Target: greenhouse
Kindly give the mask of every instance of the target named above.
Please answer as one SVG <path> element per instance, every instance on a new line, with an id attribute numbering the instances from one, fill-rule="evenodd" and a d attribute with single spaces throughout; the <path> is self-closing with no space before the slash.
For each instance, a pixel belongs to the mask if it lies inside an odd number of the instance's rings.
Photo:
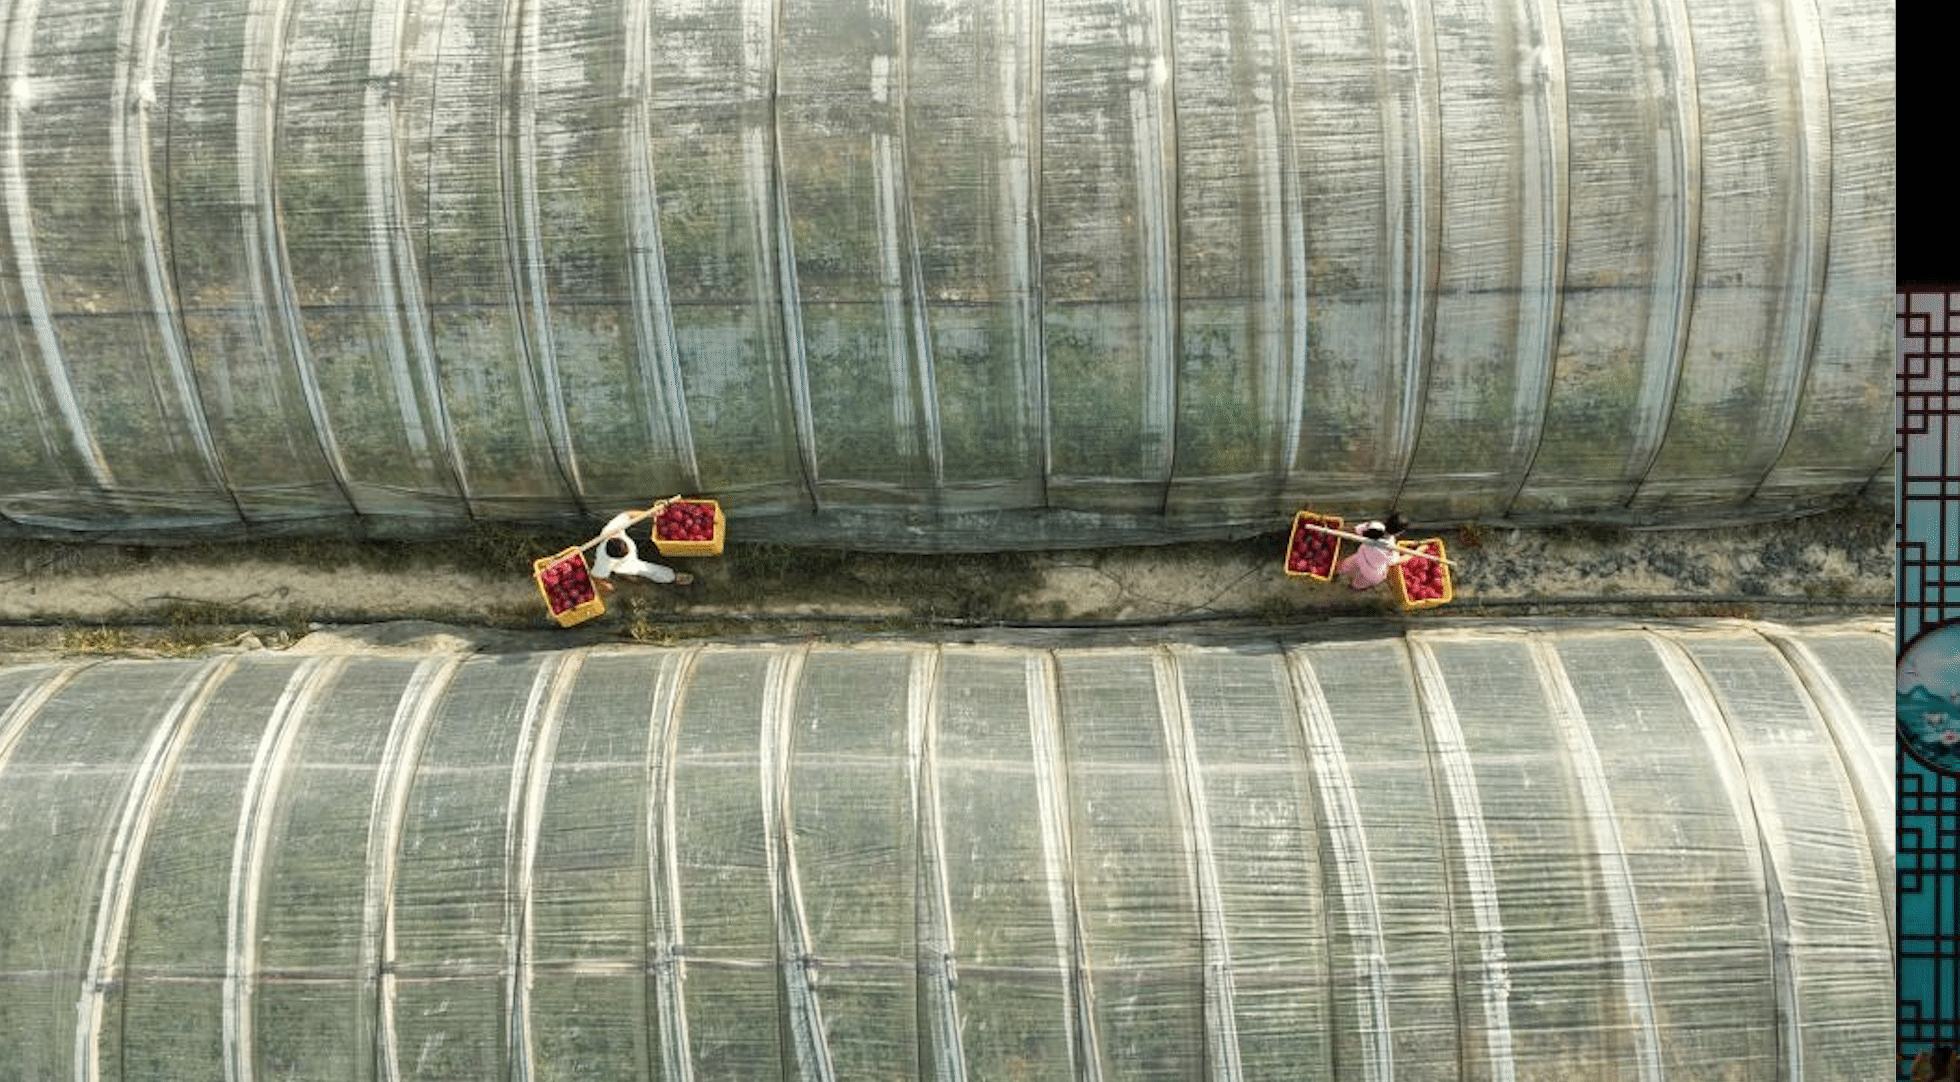
<path id="1" fill-rule="evenodd" d="M 823 634 L 633 638 L 684 603 L 672 591 L 572 628 L 601 588 L 521 567 L 482 559 L 552 639 L 471 649 L 353 648 L 330 635 L 148 657 L 0 650 L 0 1077 L 43 1080 L 1146 1080 L 1795 1082 L 1877 1077 L 1894 1053 L 1893 637 L 1842 551 L 1788 520 L 1893 501 L 1894 14 L 1892 0 L 991 0 L 484 0 L 17 0 L 0 8 L 0 548 L 34 596 L 210 541 L 220 600 L 174 582 L 140 587 L 106 622 L 201 610 L 304 622 L 260 548 L 547 537 L 542 558 L 626 509 L 696 506 L 720 570 L 794 551 L 939 562 L 1192 542 L 1208 587 L 1221 550 L 1319 515 L 1405 517 L 1425 534 L 1599 532 L 1578 585 L 1598 607 L 1677 580 L 1749 607 L 1743 615 L 1478 618 L 1409 610 L 1243 608 L 1234 622 L 1070 629 L 949 603 L 959 617 Z M 1735 561 L 1643 559 L 1623 527 L 1764 526 L 1789 534 Z M 1762 621 L 1764 582 L 1814 569 L 1801 598 L 1854 617 Z M 490 629 L 511 606 L 457 573 L 451 622 Z M 353 574 L 413 576 L 420 565 L 349 559 Z M 1535 614 L 1529 589 L 1490 601 Z"/>
<path id="2" fill-rule="evenodd" d="M 1785 1080 L 1877 1077 L 1892 1051 L 1891 624 L 1863 619 L 1779 624 L 1736 620 L 1449 622 L 1330 638 L 1155 645 L 994 643 L 716 644 L 476 654 L 294 650 L 185 660 L 67 660 L 0 667 L 0 1031 L 11 1034 L 0 1073 L 19 1078 L 438 1079 L 894 1079 Z"/>
<path id="3" fill-rule="evenodd" d="M 1889 502 L 1894 73 L 1892 0 L 1545 0 L 1451 4 L 1419 0 L 1001 0 L 979 4 L 586 0 L 433 4 L 346 0 L 22 0 L 0 31 L 0 432 L 0 536 L 145 540 L 300 533 L 439 538 L 476 522 L 585 520 L 672 493 L 718 495 L 742 537 L 939 552 L 1203 539 L 1259 533 L 1303 503 L 1396 505 L 1416 520 L 1651 523 L 1780 518 L 1859 496 Z"/>

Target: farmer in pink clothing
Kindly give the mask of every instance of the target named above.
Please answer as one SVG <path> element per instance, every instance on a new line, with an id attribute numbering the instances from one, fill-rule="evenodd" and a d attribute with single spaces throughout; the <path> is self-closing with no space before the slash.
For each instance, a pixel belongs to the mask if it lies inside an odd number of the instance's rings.
<path id="1" fill-rule="evenodd" d="M 1395 547 L 1397 535 L 1407 529 L 1408 525 L 1399 514 L 1391 513 L 1386 522 L 1372 521 L 1363 523 L 1354 531 L 1370 539 L 1354 553 L 1342 560 L 1336 570 L 1336 577 L 1345 577 L 1353 590 L 1364 590 L 1379 585 L 1385 580 L 1389 568 L 1408 559 Z"/>

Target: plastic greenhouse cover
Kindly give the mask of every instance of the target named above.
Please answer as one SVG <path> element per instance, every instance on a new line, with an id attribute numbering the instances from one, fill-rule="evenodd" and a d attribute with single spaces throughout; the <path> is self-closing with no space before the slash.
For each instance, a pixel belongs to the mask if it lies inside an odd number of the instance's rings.
<path id="1" fill-rule="evenodd" d="M 1651 626 L 1564 623 L 1431 629 L 1351 641 L 1127 647 L 880 644 L 598 648 L 497 655 L 256 654 L 193 660 L 54 662 L 0 672 L 0 1028 L 0 1075 L 35 1078 L 724 1078 L 1548 1080 L 1837 1079 L 1868 1076 L 1891 1056 L 1891 836 L 1869 783 L 1890 738 L 1861 715 L 1894 661 L 1889 622 L 1781 625 L 1710 621 Z"/>
<path id="2" fill-rule="evenodd" d="M 1260 533 L 1301 504 L 1397 506 L 1417 520 L 1684 522 L 1786 516 L 1862 494 L 1889 503 L 1891 458 L 1893 6 L 1888 0 L 1494 3 L 1206 0 L 1006 0 L 985 4 L 577 0 L 429 5 L 345 0 L 21 0 L 0 36 L 0 432 L 0 534 L 144 539 L 293 532 L 444 536 L 479 520 L 568 521 L 678 492 L 720 496 L 751 539 L 925 550 L 1119 543 Z"/>

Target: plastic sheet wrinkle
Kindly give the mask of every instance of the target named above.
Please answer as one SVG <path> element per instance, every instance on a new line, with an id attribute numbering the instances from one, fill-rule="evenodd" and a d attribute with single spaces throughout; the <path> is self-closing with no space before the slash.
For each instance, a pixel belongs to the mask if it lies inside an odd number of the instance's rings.
<path id="1" fill-rule="evenodd" d="M 796 698 L 808 652 L 807 647 L 771 656 L 762 706 L 760 756 L 763 814 L 772 907 L 774 911 L 777 943 L 776 969 L 787 1010 L 785 1021 L 797 1077 L 818 1082 L 836 1082 L 816 987 L 819 976 L 797 866 L 789 801 Z"/>
<path id="2" fill-rule="evenodd" d="M 506 908 L 508 1030 L 512 1076 L 515 1082 L 525 1082 L 539 1074 L 531 1022 L 535 917 L 534 871 L 544 808 L 565 702 L 574 688 L 585 654 L 571 652 L 559 655 L 539 670 L 522 721 L 525 735 L 514 758 L 507 831 L 511 889 Z"/>
<path id="3" fill-rule="evenodd" d="M 1378 5 L 1372 13 L 1377 45 L 1380 99 L 1383 103 L 1383 166 L 1386 201 L 1382 261 L 1389 285 L 1381 337 L 1385 370 L 1400 381 L 1398 394 L 1385 405 L 1381 457 L 1377 465 L 1394 493 L 1393 506 L 1407 482 L 1422 422 L 1426 363 L 1434 336 L 1435 300 L 1434 282 L 1441 243 L 1441 198 L 1440 81 L 1430 0 L 1401 0 L 1400 6 Z M 1404 88 L 1394 84 L 1398 75 L 1407 80 Z"/>
<path id="4" fill-rule="evenodd" d="M 1753 793 L 1753 781 L 1707 677 L 1685 646 L 1672 635 L 1647 630 L 1646 635 L 1686 704 L 1710 754 L 1709 759 L 1723 782 L 1726 797 L 1745 836 L 1757 844 L 1745 847 L 1753 878 L 1762 886 L 1770 947 L 1770 959 L 1777 1002 L 1775 1014 L 1782 1029 L 1775 1044 L 1780 1060 L 1777 1077 L 1789 1082 L 1802 1081 L 1802 1052 L 1799 1037 L 1803 1021 L 1790 951 L 1791 927 L 1787 907 L 1782 898 L 1782 882 L 1766 832 L 1777 827 L 1764 821 Z"/>
<path id="5" fill-rule="evenodd" d="M 909 45 L 906 4 L 880 0 L 873 9 L 892 26 L 892 46 L 888 52 L 872 57 L 872 103 L 889 116 L 888 122 L 874 125 L 872 136 L 882 294 L 894 394 L 891 403 L 902 456 L 924 455 L 925 474 L 936 488 L 944 484 L 943 438 L 931 340 L 909 170 L 907 57 Z"/>
<path id="6" fill-rule="evenodd" d="M 318 698 L 351 662 L 349 657 L 308 657 L 295 668 L 268 718 L 245 782 L 233 843 L 228 892 L 223 1001 L 224 1075 L 227 1082 L 252 1082 L 257 1071 L 255 994 L 260 975 L 257 957 L 259 943 L 258 916 L 279 795 L 299 730 Z"/>
<path id="7" fill-rule="evenodd" d="M 1778 332 L 1783 355 L 1782 363 L 1771 366 L 1760 422 L 1764 442 L 1760 474 L 1746 496 L 1754 501 L 1775 471 L 1792 441 L 1816 356 L 1830 250 L 1833 155 L 1828 71 L 1817 3 L 1789 3 L 1777 7 L 1785 25 L 1789 55 L 1783 58 L 1800 74 L 1786 81 L 1797 114 L 1793 129 L 1797 167 L 1791 171 L 1796 188 L 1787 217 L 1787 230 L 1794 235 L 1794 251 L 1783 289 L 1782 324 Z"/>
<path id="8" fill-rule="evenodd" d="M 15 699 L 0 716 L 0 773 L 4 773 L 11 757 L 22 735 L 50 700 L 71 684 L 81 673 L 99 662 L 65 665 L 55 675 Z"/>
<path id="9" fill-rule="evenodd" d="M 1665 74 L 1653 91 L 1664 114 L 1658 128 L 1664 158 L 1660 172 L 1666 212 L 1657 226 L 1656 257 L 1632 441 L 1624 471 L 1627 507 L 1636 502 L 1640 487 L 1655 465 L 1666 435 L 1685 360 L 1693 310 L 1692 290 L 1699 269 L 1702 145 L 1696 59 L 1685 0 L 1650 0 L 1657 61 Z"/>
<path id="10" fill-rule="evenodd" d="M 1044 878 L 1048 888 L 1069 1021 L 1066 1031 L 1070 1055 L 1082 1082 L 1102 1082 L 1102 1056 L 1093 1009 L 1094 996 L 1087 962 L 1068 820 L 1068 767 L 1062 752 L 1057 664 L 1052 652 L 1043 651 L 1027 659 L 1026 684 L 1045 867 Z"/>
<path id="11" fill-rule="evenodd" d="M 1287 394 L 1270 398 L 1277 416 L 1270 419 L 1281 440 L 1280 494 L 1298 491 L 1301 441 L 1305 430 L 1307 369 L 1310 355 L 1309 266 L 1306 253 L 1307 224 L 1296 156 L 1296 122 L 1293 112 L 1294 85 L 1289 14 L 1285 4 L 1270 4 L 1266 35 L 1271 43 L 1266 54 L 1275 58 L 1269 71 L 1261 73 L 1266 82 L 1254 86 L 1254 151 L 1258 159 L 1259 214 L 1277 234 L 1266 237 L 1261 283 L 1264 353 L 1261 359 L 1269 387 L 1287 387 Z"/>
<path id="12" fill-rule="evenodd" d="M 110 109 L 116 121 L 110 146 L 119 202 L 138 233 L 135 255 L 172 386 L 182 404 L 181 418 L 214 484 L 221 489 L 241 522 L 248 519 L 215 445 L 175 305 L 161 237 L 166 229 L 155 189 L 150 148 L 150 116 L 155 103 L 155 68 L 160 45 L 160 25 L 167 0 L 151 0 L 126 7 L 118 33 L 118 50 L 129 62 L 116 64 Z M 321 438 L 330 442 L 332 435 L 321 426 Z M 310 374 L 302 365 L 301 380 L 308 381 Z"/>
<path id="13" fill-rule="evenodd" d="M 1531 655 L 1550 706 L 1551 717 L 1565 745 L 1565 756 L 1573 768 L 1595 848 L 1612 923 L 1609 930 L 1617 949 L 1621 986 L 1626 998 L 1636 1053 L 1634 1068 L 1638 1082 L 1664 1082 L 1659 1031 L 1656 1017 L 1649 952 L 1642 933 L 1637 895 L 1603 762 L 1587 728 L 1583 709 L 1552 641 L 1534 635 Z"/>
<path id="14" fill-rule="evenodd" d="M 1048 506 L 1048 482 L 1054 470 L 1053 438 L 1045 346 L 1039 196 L 1042 165 L 1042 76 L 1044 33 L 1044 7 L 1040 0 L 1005 0 L 1000 4 L 1006 48 L 1000 49 L 1000 85 L 1004 151 L 1000 163 L 1001 220 L 1009 225 L 1004 231 L 1003 287 L 1009 300 L 1010 325 L 1019 327 L 1018 353 L 1023 367 L 1024 419 L 1037 442 L 1034 470 L 1036 508 Z"/>
<path id="15" fill-rule="evenodd" d="M 957 988 L 956 958 L 957 954 L 948 881 L 944 813 L 938 782 L 939 678 L 940 650 L 930 646 L 911 655 L 907 696 L 907 743 L 913 813 L 918 847 L 917 918 L 918 1016 L 924 1020 L 924 1043 L 919 1056 L 920 1074 L 941 1082 L 964 1082 L 966 1074 Z"/>
<path id="16" fill-rule="evenodd" d="M 1319 805 L 1350 936 L 1357 946 L 1353 958 L 1354 976 L 1362 994 L 1361 1012 L 1366 1019 L 1363 1061 L 1358 1068 L 1357 1082 L 1392 1082 L 1394 1077 L 1393 1028 L 1388 1002 L 1389 968 L 1377 885 L 1352 775 L 1333 716 L 1306 650 L 1296 647 L 1286 652 L 1286 665 L 1296 705 L 1295 714 L 1303 728 Z M 1337 1072 L 1350 1069 L 1336 1060 L 1332 1066 Z"/>
<path id="17" fill-rule="evenodd" d="M 103 1076 L 102 1039 L 107 997 L 119 979 L 121 957 L 139 867 L 164 787 L 163 780 L 171 775 L 215 690 L 239 664 L 235 654 L 206 663 L 189 679 L 158 721 L 141 754 L 120 811 L 98 895 L 96 920 L 76 1014 L 75 1075 L 77 1082 L 95 1082 Z"/>
<path id="18" fill-rule="evenodd" d="M 46 378 L 76 454 L 88 471 L 92 485 L 113 499 L 117 482 L 75 393 L 72 377 L 54 326 L 53 311 L 35 237 L 25 163 L 23 118 L 33 107 L 34 83 L 29 56 L 41 0 L 18 0 L 8 22 L 12 35 L 0 27 L 0 36 L 5 36 L 4 70 L 13 73 L 5 85 L 4 127 L 0 129 L 0 201 L 4 201 L 11 238 L 14 271 Z"/>
<path id="19" fill-rule="evenodd" d="M 363 118 L 363 157 L 369 233 L 387 346 L 386 361 L 409 448 L 431 483 L 443 482 L 471 518 L 475 515 L 460 451 L 451 426 L 436 363 L 431 314 L 423 289 L 423 275 L 408 224 L 399 112 L 409 0 L 375 0 L 369 28 L 370 47 L 366 103 Z"/>
<path id="20" fill-rule="evenodd" d="M 1244 1074 L 1239 1047 L 1230 939 L 1224 917 L 1224 902 L 1211 841 L 1213 836 L 1206 799 L 1202 766 L 1199 762 L 1190 721 L 1190 706 L 1174 648 L 1160 646 L 1151 654 L 1160 718 L 1165 737 L 1171 777 L 1180 806 L 1176 811 L 1195 882 L 1205 982 L 1204 1001 L 1207 1076 L 1219 1082 L 1239 1082 Z"/>
<path id="21" fill-rule="evenodd" d="M 550 311 L 539 198 L 537 121 L 540 3 L 535 0 L 504 0 L 503 84 L 507 89 L 499 116 L 499 159 L 503 182 L 501 210 L 507 256 L 514 271 L 512 285 L 520 330 L 516 336 L 524 358 L 523 385 L 542 416 L 554 465 L 582 517 L 591 512 L 572 440 Z"/>
<path id="22" fill-rule="evenodd" d="M 756 237 L 756 270 L 761 301 L 774 298 L 781 322 L 779 347 L 789 391 L 790 420 L 803 474 L 801 479 L 813 509 L 821 510 L 821 467 L 817 453 L 816 426 L 795 264 L 793 220 L 785 187 L 777 105 L 781 0 L 741 0 L 744 120 L 741 132 L 744 181 Z"/>
<path id="23" fill-rule="evenodd" d="M 1142 433 L 1146 441 L 1143 470 L 1160 484 L 1159 510 L 1169 510 L 1175 469 L 1179 340 L 1179 206 L 1175 80 L 1171 36 L 1175 16 L 1171 0 L 1128 0 L 1129 16 L 1120 20 L 1134 65 L 1129 83 L 1137 198 L 1136 220 L 1132 228 L 1139 234 L 1141 355 L 1139 362 L 1144 370 Z"/>
<path id="24" fill-rule="evenodd" d="M 1521 154 L 1524 163 L 1520 247 L 1522 254 L 1519 324 L 1515 354 L 1518 368 L 1513 414 L 1519 424 L 1512 451 L 1520 454 L 1501 514 L 1509 517 L 1531 477 L 1544 436 L 1556 365 L 1563 303 L 1571 201 L 1569 189 L 1570 125 L 1567 103 L 1563 31 L 1558 5 L 1550 0 L 1519 0 L 1521 32 L 1527 35 L 1523 43 L 1529 86 L 1520 93 L 1523 112 Z"/>
<path id="25" fill-rule="evenodd" d="M 1432 650 L 1422 639 L 1411 637 L 1408 646 L 1419 692 L 1420 712 L 1430 736 L 1431 763 L 1445 798 L 1444 813 L 1457 841 L 1468 902 L 1482 960 L 1479 988 L 1489 1073 L 1494 1082 L 1515 1082 L 1516 1074 L 1509 1009 L 1510 974 L 1494 864 L 1473 765 L 1441 670 Z"/>
<path id="26" fill-rule="evenodd" d="M 654 445 L 670 448 L 683 490 L 697 493 L 705 488 L 695 450 L 673 318 L 673 304 L 660 225 L 660 189 L 651 135 L 655 121 L 652 106 L 653 81 L 651 4 L 626 4 L 623 82 L 629 95 L 625 133 L 627 182 L 626 225 L 629 246 L 631 305 L 640 348 L 634 351 L 633 362 L 647 407 L 645 411 Z"/>
<path id="27" fill-rule="evenodd" d="M 691 1082 L 694 1076 L 684 999 L 686 969 L 684 915 L 681 906 L 678 823 L 674 766 L 678 753 L 681 701 L 691 684 L 699 649 L 689 646 L 663 673 L 652 700 L 647 757 L 650 778 L 646 828 L 649 854 L 650 944 L 657 1033 L 659 1040 L 662 1077 L 670 1082 Z"/>
<path id="28" fill-rule="evenodd" d="M 239 146 L 237 182 L 247 279 L 251 293 L 249 314 L 260 340 L 263 363 L 289 365 L 297 377 L 313 428 L 312 435 L 339 493 L 349 509 L 360 510 L 349 486 L 349 471 L 322 398 L 297 299 L 297 291 L 285 245 L 276 182 L 278 102 L 292 0 L 273 0 L 249 7 L 245 19 L 246 67 L 240 74 L 236 95 Z"/>
<path id="29" fill-rule="evenodd" d="M 411 676 L 391 719 L 370 809 L 363 899 L 360 973 L 375 975 L 372 1010 L 372 1035 L 377 1044 L 376 1064 L 379 1082 L 395 1082 L 402 1077 L 400 1043 L 395 1023 L 395 993 L 397 978 L 394 927 L 397 862 L 419 758 L 436 709 L 468 655 L 455 655 L 423 660 Z"/>
<path id="30" fill-rule="evenodd" d="M 1843 688 L 1799 635 L 1778 631 L 1766 631 L 1763 636 L 1781 652 L 1785 661 L 1819 708 L 1818 712 L 1848 779 L 1857 803 L 1872 856 L 1874 877 L 1883 895 L 1880 910 L 1885 922 L 1885 938 L 1897 962 L 1896 907 L 1896 796 L 1890 761 L 1881 761 L 1879 751 L 1858 732 L 1858 711 Z"/>

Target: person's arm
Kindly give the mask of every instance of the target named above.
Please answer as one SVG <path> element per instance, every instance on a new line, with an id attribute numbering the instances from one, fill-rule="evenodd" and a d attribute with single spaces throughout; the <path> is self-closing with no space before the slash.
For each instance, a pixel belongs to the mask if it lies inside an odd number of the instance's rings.
<path id="1" fill-rule="evenodd" d="M 635 525 L 655 515 L 670 501 L 662 500 L 657 502 L 650 508 L 643 510 L 628 510 L 616 516 L 603 527 L 599 535 L 586 541 L 580 546 L 582 550 L 588 550 L 600 545 L 610 538 L 623 535 Z"/>

